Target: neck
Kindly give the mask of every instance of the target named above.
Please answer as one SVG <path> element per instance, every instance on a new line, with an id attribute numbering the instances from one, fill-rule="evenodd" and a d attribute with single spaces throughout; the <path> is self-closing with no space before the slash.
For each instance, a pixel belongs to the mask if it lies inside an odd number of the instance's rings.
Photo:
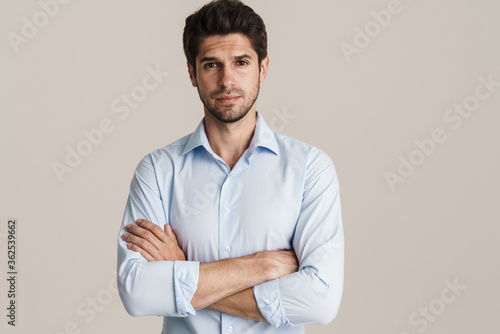
<path id="1" fill-rule="evenodd" d="M 207 137 L 212 150 L 232 169 L 241 156 L 248 147 L 253 136 L 256 123 L 256 110 L 250 110 L 245 117 L 234 123 L 225 123 L 217 120 L 205 109 L 205 114 L 204 124 Z"/>

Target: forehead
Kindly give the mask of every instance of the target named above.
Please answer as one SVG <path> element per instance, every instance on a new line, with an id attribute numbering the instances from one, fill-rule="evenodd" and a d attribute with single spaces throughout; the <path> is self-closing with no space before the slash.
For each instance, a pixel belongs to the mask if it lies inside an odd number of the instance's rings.
<path id="1" fill-rule="evenodd" d="M 217 58 L 230 57 L 241 54 L 248 54 L 257 57 L 257 53 L 253 50 L 250 39 L 246 35 L 237 33 L 226 35 L 215 35 L 207 37 L 201 41 L 197 58 L 198 60 L 204 57 L 215 57 Z"/>

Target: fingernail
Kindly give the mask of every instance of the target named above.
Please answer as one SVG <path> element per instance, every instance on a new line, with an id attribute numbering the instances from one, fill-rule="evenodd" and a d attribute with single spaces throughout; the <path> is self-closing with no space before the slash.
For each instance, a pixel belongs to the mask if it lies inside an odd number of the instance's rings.
<path id="1" fill-rule="evenodd" d="M 138 219 L 137 221 L 136 219 L 136 223 L 141 223 L 142 221 L 142 219 Z"/>
<path id="2" fill-rule="evenodd" d="M 131 248 L 132 245 L 129 243 L 125 246 L 127 246 L 127 248 Z"/>
<path id="3" fill-rule="evenodd" d="M 123 234 L 121 238 L 124 240 L 129 236 L 126 234 L 124 234 L 124 236 Z"/>

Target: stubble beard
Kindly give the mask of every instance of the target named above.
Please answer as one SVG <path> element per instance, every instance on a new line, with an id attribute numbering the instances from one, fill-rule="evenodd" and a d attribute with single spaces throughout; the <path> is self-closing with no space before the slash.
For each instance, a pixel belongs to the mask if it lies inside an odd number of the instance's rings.
<path id="1" fill-rule="evenodd" d="M 257 82 L 256 88 L 251 92 L 249 97 L 244 90 L 236 89 L 224 89 L 208 94 L 202 94 L 199 89 L 199 86 L 197 85 L 199 95 L 201 100 L 205 107 L 215 119 L 221 122 L 228 123 L 234 123 L 245 117 L 255 103 L 259 94 L 260 88 L 260 82 Z M 238 95 L 243 100 L 243 104 L 237 110 L 235 104 L 228 104 L 222 107 L 215 106 L 215 99 L 219 96 L 224 94 L 229 95 Z M 214 103 L 210 102 L 214 101 Z"/>

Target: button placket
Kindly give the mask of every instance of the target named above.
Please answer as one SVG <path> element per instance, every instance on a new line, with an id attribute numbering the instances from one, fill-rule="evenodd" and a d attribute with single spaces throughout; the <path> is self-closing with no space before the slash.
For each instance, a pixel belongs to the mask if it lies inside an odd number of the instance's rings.
<path id="1" fill-rule="evenodd" d="M 220 233 L 219 244 L 219 249 L 220 259 L 230 258 L 229 252 L 231 251 L 230 241 L 228 238 L 228 228 L 230 228 L 230 215 L 231 210 L 228 205 L 231 198 L 230 193 L 230 186 L 229 182 L 232 177 L 228 174 L 222 185 L 219 205 L 220 209 L 219 220 L 219 229 Z"/>

